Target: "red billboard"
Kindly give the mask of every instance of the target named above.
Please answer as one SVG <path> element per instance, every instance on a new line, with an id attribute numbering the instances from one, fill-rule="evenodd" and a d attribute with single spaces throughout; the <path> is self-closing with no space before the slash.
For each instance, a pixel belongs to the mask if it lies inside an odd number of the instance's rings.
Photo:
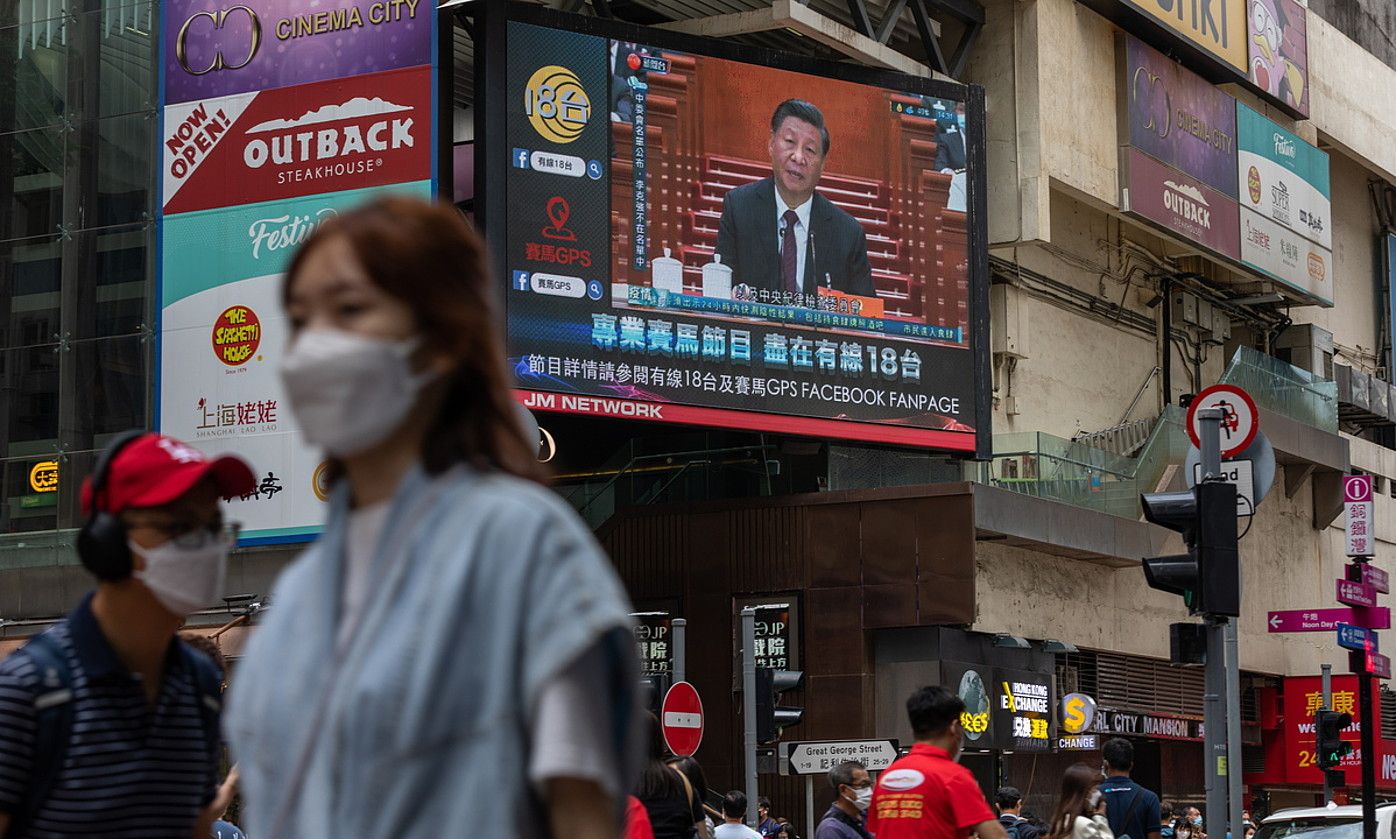
<path id="1" fill-rule="evenodd" d="M 431 67 L 425 66 L 166 106 L 162 138 L 165 214 L 178 213 L 423 180 L 432 177 Z"/>
<path id="2" fill-rule="evenodd" d="M 1265 689 L 1261 697 L 1263 735 L 1265 750 L 1264 771 L 1246 774 L 1244 780 L 1248 785 L 1279 785 L 1284 784 L 1322 786 L 1322 773 L 1317 764 L 1315 714 L 1322 706 L 1321 676 L 1286 677 L 1281 694 Z M 1362 761 L 1358 699 L 1358 677 L 1351 675 L 1334 675 L 1331 682 L 1333 710 L 1351 714 L 1355 723 L 1343 732 L 1343 739 L 1352 743 L 1353 751 L 1342 759 L 1340 768 L 1347 772 L 1347 783 L 1351 786 L 1359 783 L 1359 772 Z M 1376 733 L 1376 780 L 1379 788 L 1396 790 L 1396 741 L 1381 737 L 1381 708 L 1378 700 L 1373 710 Z M 1381 696 L 1378 687 L 1373 685 L 1373 696 Z"/>
<path id="3" fill-rule="evenodd" d="M 1136 148 L 1127 147 L 1122 150 L 1123 184 L 1122 210 L 1142 218 L 1186 241 L 1197 243 L 1233 259 L 1239 259 L 1240 235 L 1238 203 L 1198 179 L 1165 165 Z"/>

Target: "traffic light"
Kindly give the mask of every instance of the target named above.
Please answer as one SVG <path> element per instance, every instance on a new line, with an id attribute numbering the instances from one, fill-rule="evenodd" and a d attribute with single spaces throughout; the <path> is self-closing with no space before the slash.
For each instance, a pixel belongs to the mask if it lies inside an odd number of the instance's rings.
<path id="1" fill-rule="evenodd" d="M 1320 709 L 1315 714 L 1317 765 L 1325 770 L 1338 766 L 1344 756 L 1352 752 L 1352 744 L 1340 738 L 1340 732 L 1352 725 L 1352 714 Z"/>
<path id="2" fill-rule="evenodd" d="M 1189 491 L 1140 494 L 1140 498 L 1146 520 L 1182 534 L 1188 549 L 1187 553 L 1143 559 L 1145 577 L 1150 587 L 1182 595 L 1192 614 L 1239 616 L 1240 585 L 1236 528 L 1236 487 L 1230 483 L 1211 481 L 1199 484 Z"/>
<path id="3" fill-rule="evenodd" d="M 755 686 L 757 742 L 763 744 L 777 742 L 785 728 L 798 724 L 802 720 L 804 709 L 799 707 L 782 706 L 778 704 L 782 693 L 799 688 L 803 681 L 803 671 L 780 670 L 766 667 L 757 667 L 755 673 Z"/>

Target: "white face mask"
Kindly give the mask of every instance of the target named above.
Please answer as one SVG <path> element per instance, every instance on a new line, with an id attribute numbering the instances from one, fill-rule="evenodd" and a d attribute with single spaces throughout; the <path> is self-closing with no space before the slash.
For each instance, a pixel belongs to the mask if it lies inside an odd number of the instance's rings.
<path id="1" fill-rule="evenodd" d="M 860 812 L 865 812 L 869 809 L 873 795 L 873 790 L 870 786 L 865 788 L 854 788 L 855 798 L 851 801 Z"/>
<path id="2" fill-rule="evenodd" d="M 334 457 L 352 456 L 384 441 L 404 421 L 415 404 L 421 388 L 435 377 L 435 372 L 413 373 L 409 358 L 418 345 L 418 340 L 394 341 L 328 329 L 312 329 L 301 333 L 287 352 L 280 371 L 291 408 L 306 439 Z"/>
<path id="3" fill-rule="evenodd" d="M 208 535 L 199 547 L 183 547 L 171 541 L 153 548 L 143 548 L 133 542 L 128 542 L 130 549 L 145 560 L 145 569 L 134 570 L 132 576 L 142 582 L 162 605 L 172 613 L 182 617 L 213 605 L 222 595 L 227 559 L 234 540 L 226 534 Z"/>

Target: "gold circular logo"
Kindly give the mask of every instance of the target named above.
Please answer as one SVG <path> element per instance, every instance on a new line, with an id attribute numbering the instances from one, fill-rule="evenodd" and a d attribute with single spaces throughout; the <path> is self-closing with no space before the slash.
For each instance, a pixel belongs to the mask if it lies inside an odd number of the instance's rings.
<path id="1" fill-rule="evenodd" d="M 525 89 L 525 113 L 534 129 L 545 139 L 560 144 L 570 143 L 578 138 L 588 123 L 591 113 L 591 104 L 578 76 L 568 68 L 556 65 L 540 67 L 530 78 Z"/>
<path id="2" fill-rule="evenodd" d="M 314 471 L 311 484 L 312 489 L 318 500 L 325 503 L 329 498 L 330 488 L 328 477 L 329 464 L 327 461 L 319 464 Z"/>

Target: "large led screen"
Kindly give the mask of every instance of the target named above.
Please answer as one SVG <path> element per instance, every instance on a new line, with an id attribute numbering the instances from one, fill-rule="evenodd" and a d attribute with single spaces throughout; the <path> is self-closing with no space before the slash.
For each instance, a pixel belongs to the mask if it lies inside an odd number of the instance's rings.
<path id="1" fill-rule="evenodd" d="M 510 358 L 521 400 L 534 409 L 777 431 L 975 451 L 987 415 L 977 361 L 985 334 L 982 243 L 975 207 L 982 199 L 982 96 L 970 87 L 861 70 L 878 83 L 813 74 L 802 59 L 765 67 L 726 46 L 628 27 L 614 33 L 589 20 L 585 32 L 510 19 L 494 52 L 504 73 L 481 72 L 482 98 L 501 90 L 503 130 L 486 141 L 484 226 L 503 266 Z M 511 15 L 548 19 L 548 13 L 513 9 Z"/>

